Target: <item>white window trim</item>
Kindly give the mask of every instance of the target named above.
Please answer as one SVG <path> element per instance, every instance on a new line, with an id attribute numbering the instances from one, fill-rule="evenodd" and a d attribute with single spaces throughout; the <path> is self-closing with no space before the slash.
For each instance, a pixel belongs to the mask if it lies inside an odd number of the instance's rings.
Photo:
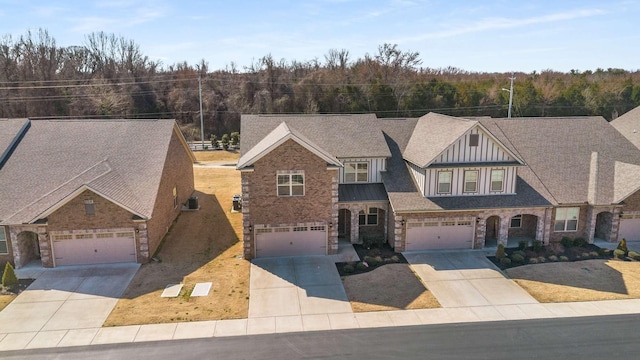
<path id="1" fill-rule="evenodd" d="M 0 252 L 0 254 L 1 254 L 5 255 L 9 253 L 8 240 L 6 231 L 4 226 L 0 226 L 0 242 L 4 242 L 5 244 L 6 252 Z"/>
<path id="2" fill-rule="evenodd" d="M 478 191 L 478 183 L 479 171 L 477 170 L 465 170 L 463 176 L 463 193 L 477 193 Z M 474 183 L 475 183 L 475 189 L 472 191 L 468 191 L 467 188 L 467 183 L 472 183 L 471 181 L 467 182 L 467 174 L 469 174 L 470 173 L 475 173 L 476 175 L 476 179 Z"/>
<path id="3" fill-rule="evenodd" d="M 578 231 L 579 225 L 580 211 L 580 207 L 565 207 L 561 208 L 556 208 L 555 212 L 554 225 L 554 232 L 574 232 Z M 577 209 L 576 224 L 576 229 L 567 229 L 567 225 L 570 219 L 568 219 L 568 212 L 572 209 Z M 564 221 L 564 226 L 562 230 L 556 229 L 555 223 L 559 221 Z M 559 218 L 559 214 L 563 216 L 563 218 Z"/>
<path id="4" fill-rule="evenodd" d="M 523 215 L 521 213 L 510 218 L 509 224 L 509 228 L 521 228 L 522 226 Z M 514 218 L 515 219 L 519 220 L 519 226 L 512 226 L 513 222 Z"/>
<path id="5" fill-rule="evenodd" d="M 452 192 L 453 172 L 451 171 L 438 171 L 437 174 L 437 188 L 436 190 L 438 194 L 451 194 Z M 449 190 L 446 192 L 441 192 L 440 190 L 440 186 L 441 184 L 445 184 L 444 182 L 440 183 L 440 174 L 442 173 L 449 173 Z"/>
<path id="6" fill-rule="evenodd" d="M 304 196 L 306 191 L 306 183 L 305 179 L 304 172 L 300 171 L 292 171 L 294 172 L 281 173 L 277 173 L 276 178 L 276 193 L 278 197 L 297 197 Z M 301 186 L 299 185 L 294 185 L 291 178 L 296 175 L 302 176 L 302 194 L 298 194 L 294 195 L 293 192 L 293 186 Z M 278 183 L 278 178 L 281 176 L 288 176 L 289 180 L 288 184 L 282 184 L 282 185 Z M 288 186 L 289 190 L 289 195 L 280 195 L 280 187 Z"/>
<path id="7" fill-rule="evenodd" d="M 490 172 L 490 191 L 493 192 L 503 192 L 504 190 L 504 186 L 505 180 L 504 182 L 505 174 L 505 170 L 503 169 L 492 169 Z M 498 173 L 499 172 L 502 174 L 500 182 L 500 189 L 498 190 L 494 189 L 493 186 L 494 182 L 493 177 L 494 172 Z"/>
<path id="8" fill-rule="evenodd" d="M 369 162 L 346 162 L 344 168 L 344 179 L 345 183 L 369 183 Z M 358 180 L 358 175 L 364 173 L 367 179 L 362 181 Z M 354 181 L 347 181 L 347 174 L 354 174 Z M 349 167 L 348 165 L 355 165 L 354 171 L 348 171 Z M 366 168 L 364 170 L 358 169 L 359 165 L 365 165 Z"/>

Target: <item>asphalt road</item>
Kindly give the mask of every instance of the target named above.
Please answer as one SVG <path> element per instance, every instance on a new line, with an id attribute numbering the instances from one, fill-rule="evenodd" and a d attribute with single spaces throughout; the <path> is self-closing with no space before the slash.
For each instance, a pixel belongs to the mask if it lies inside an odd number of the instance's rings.
<path id="1" fill-rule="evenodd" d="M 350 330 L 202 339 L 175 341 L 136 343 L 0 353 L 0 359 L 153 359 L 158 360 L 195 359 L 356 359 L 360 360 L 383 359 L 551 359 L 638 359 L 640 348 L 639 324 L 640 314 L 635 315 L 494 322 Z"/>

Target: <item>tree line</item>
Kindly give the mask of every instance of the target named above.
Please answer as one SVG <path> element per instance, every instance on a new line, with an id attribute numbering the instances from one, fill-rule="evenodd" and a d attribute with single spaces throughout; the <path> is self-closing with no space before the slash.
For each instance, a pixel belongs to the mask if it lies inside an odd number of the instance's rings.
<path id="1" fill-rule="evenodd" d="M 383 44 L 374 52 L 354 59 L 346 49 L 330 49 L 322 58 L 305 61 L 277 59 L 268 54 L 241 69 L 232 62 L 223 69 L 210 69 L 205 59 L 197 64 L 180 63 L 165 65 L 147 58 L 134 41 L 102 32 L 88 34 L 82 45 L 61 47 L 45 29 L 15 37 L 7 35 L 0 38 L 0 118 L 176 118 L 188 140 L 200 140 L 199 79 L 202 87 L 203 115 L 206 139 L 239 131 L 241 114 L 270 113 L 304 114 L 323 113 L 375 113 L 379 117 L 417 117 L 432 111 L 449 115 L 507 117 L 509 77 L 515 76 L 513 116 L 555 116 L 600 115 L 610 120 L 640 104 L 640 72 L 613 68 L 582 71 L 574 70 L 566 73 L 550 70 L 528 73 L 491 73 L 471 72 L 452 67 L 442 68 L 425 67 L 419 53 L 400 49 L 397 45 Z"/>

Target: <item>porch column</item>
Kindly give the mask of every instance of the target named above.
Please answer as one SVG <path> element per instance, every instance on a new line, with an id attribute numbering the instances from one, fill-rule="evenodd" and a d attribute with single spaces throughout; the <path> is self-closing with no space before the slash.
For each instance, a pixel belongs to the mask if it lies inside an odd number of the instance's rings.
<path id="1" fill-rule="evenodd" d="M 508 233 L 510 220 L 510 216 L 507 216 L 503 215 L 501 216 L 500 217 L 500 224 L 498 232 L 498 238 L 497 240 L 498 244 L 502 244 L 505 247 L 507 247 L 508 241 Z"/>
<path id="2" fill-rule="evenodd" d="M 350 209 L 351 213 L 351 243 L 354 244 L 359 242 L 359 210 L 357 210 L 353 208 Z"/>
<path id="3" fill-rule="evenodd" d="M 52 248 L 52 244 L 49 238 L 49 235 L 46 227 L 38 227 L 37 231 L 38 239 L 38 243 L 40 254 L 40 256 L 43 267 L 53 267 L 53 261 L 51 249 Z"/>
<path id="4" fill-rule="evenodd" d="M 485 246 L 486 228 L 486 218 L 478 216 L 476 219 L 475 230 L 475 234 L 474 249 L 480 249 L 484 247 Z"/>
<path id="5" fill-rule="evenodd" d="M 596 224 L 597 211 L 596 210 L 595 212 L 593 207 L 589 207 L 587 211 L 587 224 L 585 234 L 586 239 L 588 243 L 593 243 L 594 239 L 595 230 Z"/>
<path id="6" fill-rule="evenodd" d="M 21 254 L 18 242 L 18 235 L 23 229 L 17 229 L 11 225 L 9 228 L 9 233 L 11 245 L 13 252 L 13 257 L 15 269 L 18 269 L 24 266 L 21 256 Z"/>
<path id="7" fill-rule="evenodd" d="M 537 222 L 536 229 L 535 240 L 544 242 L 544 223 L 545 225 L 544 217 L 544 213 L 542 214 L 537 216 Z"/>

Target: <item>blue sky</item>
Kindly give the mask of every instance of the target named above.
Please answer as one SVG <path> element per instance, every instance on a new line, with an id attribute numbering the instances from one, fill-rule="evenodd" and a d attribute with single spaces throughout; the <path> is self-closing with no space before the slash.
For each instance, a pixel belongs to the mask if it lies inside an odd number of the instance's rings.
<path id="1" fill-rule="evenodd" d="M 640 1 L 577 1 L 567 0 L 543 1 L 369 0 L 253 1 L 237 0 L 215 1 L 119 0 L 51 1 L 0 0 L 0 35 L 20 36 L 30 29 L 46 28 L 60 46 L 82 45 L 88 33 L 100 31 L 121 35 L 138 43 L 144 54 L 167 65 L 183 61 L 196 65 L 202 58 L 209 63 L 210 69 L 222 69 L 233 61 L 239 69 L 270 53 L 275 59 L 298 60 L 323 59 L 329 49 L 348 49 L 353 59 L 377 52 L 378 46 L 384 43 L 398 44 L 400 49 L 420 52 L 423 67 L 437 68 L 451 66 L 471 71 L 494 72 L 555 70 L 562 71 L 607 68 L 640 69 L 640 32 L 637 27 L 640 17 Z"/>

